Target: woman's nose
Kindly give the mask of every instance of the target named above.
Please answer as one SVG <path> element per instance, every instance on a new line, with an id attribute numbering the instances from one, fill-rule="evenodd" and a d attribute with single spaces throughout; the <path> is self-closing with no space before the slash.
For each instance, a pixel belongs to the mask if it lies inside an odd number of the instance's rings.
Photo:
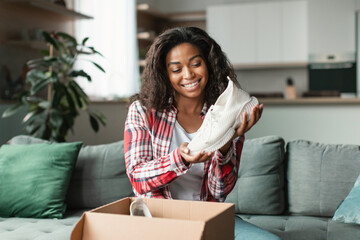
<path id="1" fill-rule="evenodd" d="M 190 68 L 186 67 L 184 69 L 184 79 L 191 79 L 193 76 L 194 75 Z"/>

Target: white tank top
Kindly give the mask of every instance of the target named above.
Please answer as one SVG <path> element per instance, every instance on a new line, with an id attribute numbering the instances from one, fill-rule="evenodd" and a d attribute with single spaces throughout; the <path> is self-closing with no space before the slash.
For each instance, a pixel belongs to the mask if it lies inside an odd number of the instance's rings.
<path id="1" fill-rule="evenodd" d="M 169 186 L 172 198 L 174 199 L 187 200 L 200 200 L 201 187 L 204 174 L 204 163 L 199 163 L 195 164 L 192 164 L 189 170 L 185 174 L 180 176 L 173 181 Z M 193 137 L 195 136 L 197 132 L 193 133 L 187 133 L 180 124 L 176 120 L 171 140 L 170 148 L 170 152 L 174 150 L 180 146 L 184 142 L 190 142 Z"/>

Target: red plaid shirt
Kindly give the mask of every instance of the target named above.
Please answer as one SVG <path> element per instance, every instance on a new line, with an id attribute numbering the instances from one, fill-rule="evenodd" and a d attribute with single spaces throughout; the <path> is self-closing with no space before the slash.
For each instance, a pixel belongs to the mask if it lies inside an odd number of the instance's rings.
<path id="1" fill-rule="evenodd" d="M 146 109 L 141 105 L 139 101 L 135 101 L 130 106 L 125 124 L 124 137 L 125 158 L 127 174 L 132 184 L 134 192 L 136 196 L 171 199 L 171 194 L 168 185 L 179 176 L 185 174 L 191 166 L 187 167 L 183 162 L 180 154 L 179 147 L 173 151 L 169 152 L 170 143 L 176 118 L 177 111 L 175 107 L 166 112 L 159 112 L 154 110 L 149 114 L 146 113 Z M 237 180 L 240 158 L 244 141 L 244 137 L 242 136 L 234 140 L 226 156 L 223 156 L 220 151 L 216 151 L 212 159 L 204 163 L 204 174 L 201 191 L 200 199 L 204 201 L 224 201 L 226 197 L 232 190 Z M 202 113 L 203 117 L 206 113 L 208 108 L 204 105 Z"/>

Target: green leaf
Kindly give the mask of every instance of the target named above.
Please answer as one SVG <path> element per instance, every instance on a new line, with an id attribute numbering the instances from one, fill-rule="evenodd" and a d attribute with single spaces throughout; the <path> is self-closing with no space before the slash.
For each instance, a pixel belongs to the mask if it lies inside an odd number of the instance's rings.
<path id="1" fill-rule="evenodd" d="M 87 74 L 87 73 L 82 70 L 75 70 L 71 72 L 70 75 L 70 76 L 74 77 L 78 77 L 79 76 L 87 78 L 88 81 L 91 82 L 91 76 Z"/>
<path id="2" fill-rule="evenodd" d="M 55 91 L 54 90 L 52 96 L 51 101 L 51 108 L 59 108 L 61 100 L 64 95 L 64 87 L 61 83 L 57 83 L 53 85 L 54 89 L 58 89 Z"/>
<path id="3" fill-rule="evenodd" d="M 100 121 L 100 123 L 104 126 L 106 126 L 107 120 L 105 116 L 103 114 L 99 113 L 94 113 L 93 111 L 92 115 L 99 121 Z"/>
<path id="4" fill-rule="evenodd" d="M 90 37 L 87 37 L 82 40 L 82 45 L 85 45 L 89 38 Z"/>
<path id="5" fill-rule="evenodd" d="M 43 101 L 39 103 L 38 106 L 44 109 L 46 109 L 50 107 L 50 102 L 48 101 Z"/>
<path id="6" fill-rule="evenodd" d="M 50 51 L 48 50 L 40 50 L 41 55 L 45 56 L 49 56 L 50 55 Z"/>
<path id="7" fill-rule="evenodd" d="M 69 88 L 73 94 L 75 98 L 77 104 L 80 109 L 82 109 L 83 105 L 82 100 L 81 102 L 81 97 L 75 88 L 73 84 L 70 83 L 73 81 L 70 81 L 69 84 Z"/>
<path id="8" fill-rule="evenodd" d="M 50 121 L 51 125 L 57 128 L 59 128 L 61 126 L 63 122 L 63 118 L 60 112 L 56 110 L 52 110 L 50 114 Z"/>
<path id="9" fill-rule="evenodd" d="M 98 122 L 96 118 L 90 114 L 89 114 L 91 126 L 94 131 L 97 132 L 98 132 L 99 128 L 99 126 Z"/>
<path id="10" fill-rule="evenodd" d="M 91 61 L 98 69 L 105 73 L 105 70 L 98 64 L 92 61 Z"/>
<path id="11" fill-rule="evenodd" d="M 48 79 L 48 75 L 47 77 L 46 72 L 38 70 L 31 70 L 27 73 L 26 77 L 26 81 L 28 81 L 32 86 L 36 85 L 39 80 L 44 80 Z"/>
<path id="12" fill-rule="evenodd" d="M 24 105 L 20 103 L 8 108 L 3 112 L 2 117 L 3 118 L 9 117 L 13 115 L 19 111 L 23 106 L 24 108 Z"/>
<path id="13" fill-rule="evenodd" d="M 43 30 L 42 34 L 46 42 L 50 43 L 56 50 L 59 50 L 59 45 L 58 43 L 48 32 L 44 31 Z"/>
<path id="14" fill-rule="evenodd" d="M 35 119 L 38 113 L 34 112 L 30 112 L 23 118 L 22 122 L 26 124 L 34 120 L 34 117 Z"/>
<path id="15" fill-rule="evenodd" d="M 89 99 L 87 95 L 82 89 L 75 81 L 71 81 L 70 84 L 72 84 L 74 87 L 74 91 L 76 88 L 77 93 L 80 95 L 82 100 L 84 100 L 84 102 L 87 106 L 89 103 Z"/>
<path id="16" fill-rule="evenodd" d="M 97 54 L 103 57 L 104 57 L 101 53 L 94 49 L 96 48 L 93 47 L 88 47 L 91 51 L 92 49 L 92 52 Z"/>
<path id="17" fill-rule="evenodd" d="M 46 63 L 47 66 L 53 65 L 51 64 L 54 63 L 58 62 L 58 57 L 54 57 L 46 56 L 41 60 L 45 63 Z"/>
<path id="18" fill-rule="evenodd" d="M 50 78 L 46 78 L 48 79 L 42 79 L 37 82 L 31 89 L 31 90 L 30 94 L 33 95 L 37 93 L 41 90 L 45 88 L 47 86 L 48 86 Z"/>
<path id="19" fill-rule="evenodd" d="M 75 116 L 77 113 L 77 111 L 76 106 L 74 100 L 71 95 L 65 87 L 64 89 L 65 93 L 67 102 L 69 107 L 69 109 Z"/>
<path id="20" fill-rule="evenodd" d="M 63 32 L 57 32 L 57 35 L 63 37 L 61 38 L 67 39 L 71 42 L 73 46 L 77 46 L 78 44 L 75 38 L 68 34 Z"/>
<path id="21" fill-rule="evenodd" d="M 43 110 L 44 109 L 40 108 L 38 104 L 40 103 L 38 102 L 34 103 L 31 103 L 28 108 L 28 112 L 42 112 Z"/>

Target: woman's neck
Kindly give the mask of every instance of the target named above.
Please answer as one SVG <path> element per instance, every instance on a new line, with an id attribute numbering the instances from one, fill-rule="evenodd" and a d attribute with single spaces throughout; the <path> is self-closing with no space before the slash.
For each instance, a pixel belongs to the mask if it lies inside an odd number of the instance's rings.
<path id="1" fill-rule="evenodd" d="M 179 98 L 175 99 L 175 105 L 178 111 L 183 113 L 184 114 L 200 114 L 202 110 L 204 103 L 203 99 L 199 99 L 183 98 Z"/>

